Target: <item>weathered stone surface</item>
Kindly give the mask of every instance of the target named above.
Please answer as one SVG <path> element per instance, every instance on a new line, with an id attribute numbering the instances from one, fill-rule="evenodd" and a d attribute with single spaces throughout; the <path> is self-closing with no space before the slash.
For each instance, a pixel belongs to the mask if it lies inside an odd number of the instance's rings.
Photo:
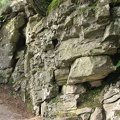
<path id="1" fill-rule="evenodd" d="M 14 47 L 16 47 L 14 45 L 16 44 L 7 43 L 5 45 L 4 43 L 0 49 L 0 69 L 4 69 L 10 67 L 12 63 L 13 55 L 13 53 L 15 49 Z"/>
<path id="2" fill-rule="evenodd" d="M 28 18 L 31 16 L 32 16 L 36 13 L 35 12 L 30 5 L 26 5 L 28 6 L 25 6 L 25 12 Z"/>
<path id="3" fill-rule="evenodd" d="M 112 119 L 110 120 L 116 119 L 114 120 L 119 120 L 120 116 L 120 97 L 119 93 L 120 89 L 120 81 L 119 81 L 115 83 L 110 85 L 107 89 L 104 90 L 103 99 L 103 105 L 106 115 L 106 119 Z"/>
<path id="4" fill-rule="evenodd" d="M 92 88 L 93 87 L 98 87 L 102 85 L 101 80 L 96 80 L 98 81 L 93 81 L 89 82 Z"/>
<path id="5" fill-rule="evenodd" d="M 13 12 L 19 12 L 24 11 L 24 7 L 25 3 L 21 1 L 14 1 L 14 3 L 13 1 L 11 5 L 12 11 Z"/>
<path id="6" fill-rule="evenodd" d="M 70 110 L 75 110 L 77 106 L 77 102 L 79 97 L 79 95 L 75 95 L 71 94 L 69 95 L 62 95 L 58 96 L 52 100 L 48 103 L 44 102 L 42 105 L 41 110 L 42 116 L 43 118 L 47 118 L 52 119 L 56 117 L 67 117 L 67 113 L 69 117 L 70 114 L 69 113 Z"/>
<path id="7" fill-rule="evenodd" d="M 120 96 L 120 87 L 119 83 L 108 85 L 107 89 L 103 89 L 105 83 L 110 84 L 100 80 L 109 75 L 116 74 L 114 64 L 113 66 L 112 60 L 116 62 L 119 61 L 119 53 L 117 52 L 120 45 L 120 14 L 119 9 L 120 5 L 118 0 L 116 3 L 112 0 L 101 0 L 89 2 L 89 0 L 69 0 L 61 1 L 61 4 L 54 10 L 45 17 L 39 16 L 36 12 L 41 14 L 42 6 L 47 7 L 43 5 L 37 6 L 43 1 L 36 0 L 30 0 L 32 5 L 37 7 L 33 8 L 22 0 L 19 4 L 15 4 L 11 7 L 8 7 L 2 14 L 0 18 L 0 83 L 7 83 L 9 81 L 16 92 L 22 97 L 25 102 L 29 101 L 30 107 L 32 107 L 32 105 L 36 115 L 42 114 L 42 120 L 97 120 L 110 119 L 114 119 L 118 120 L 120 116 L 120 102 L 119 104 Z M 98 101 L 100 91 L 103 91 L 101 99 L 101 105 Z M 102 81 L 103 86 L 99 87 Z M 92 6 L 92 2 L 96 3 Z M 115 80 L 111 78 L 111 82 Z M 119 67 L 116 71 L 119 72 Z M 100 105 L 102 109 L 98 108 Z"/>
<path id="8" fill-rule="evenodd" d="M 120 26 L 118 25 L 117 25 L 120 21 L 120 19 L 117 20 L 116 19 L 114 23 L 111 22 L 107 27 L 106 27 L 103 38 L 103 41 L 108 41 L 106 40 L 113 41 L 118 41 L 120 37 L 119 35 L 120 31 Z"/>
<path id="9" fill-rule="evenodd" d="M 77 109 L 71 112 L 76 113 L 77 117 L 78 115 L 78 120 L 89 120 L 90 118 L 90 116 L 93 111 L 93 110 L 94 109 L 90 108 L 84 107 L 86 108 Z"/>
<path id="10" fill-rule="evenodd" d="M 109 104 L 104 104 L 103 106 L 106 113 L 106 119 L 110 119 L 112 120 L 116 119 L 114 120 L 119 120 L 120 116 L 120 100 L 117 101 Z"/>
<path id="11" fill-rule="evenodd" d="M 108 23 L 109 22 L 110 14 L 110 8 L 109 4 L 104 5 L 104 6 L 99 4 L 97 7 L 96 14 L 95 13 L 96 19 L 98 22 L 99 23 L 106 23 L 107 22 Z"/>
<path id="12" fill-rule="evenodd" d="M 84 88 L 82 84 L 78 84 L 76 85 L 64 85 L 62 89 L 63 94 L 82 94 L 86 92 L 85 86 Z"/>
<path id="13" fill-rule="evenodd" d="M 5 72 L 1 72 L 2 79 L 4 80 L 1 80 L 7 82 L 9 78 L 11 75 L 13 69 L 12 67 L 14 63 L 14 55 L 18 41 L 19 41 L 19 37 L 20 35 L 19 30 L 25 23 L 24 14 L 21 14 L 13 18 L 4 25 L 0 31 L 0 40 L 1 38 L 0 44 L 1 48 L 0 49 L 0 70 L 2 70 Z"/>
<path id="14" fill-rule="evenodd" d="M 13 73 L 12 74 L 11 78 L 13 81 L 14 86 L 13 86 L 16 92 L 17 91 L 21 89 L 21 82 L 22 84 L 25 80 L 26 83 L 26 78 L 24 72 L 24 50 L 22 50 L 18 52 L 16 58 L 17 59 L 19 59 L 17 63 Z M 25 87 L 22 88 L 24 88 L 23 92 L 25 92 Z"/>
<path id="15" fill-rule="evenodd" d="M 77 109 L 76 112 L 77 115 L 81 115 L 87 113 L 92 113 L 92 108 L 90 108 L 84 107 L 86 108 Z"/>
<path id="16" fill-rule="evenodd" d="M 79 57 L 84 56 L 93 55 L 108 54 L 113 54 L 115 53 L 117 48 L 115 44 L 113 42 L 112 44 L 109 42 L 104 42 L 102 45 L 99 41 L 99 40 L 92 41 L 86 40 L 79 38 L 75 39 L 70 39 L 66 41 L 63 41 L 58 49 L 58 53 L 56 57 L 57 57 L 58 61 L 60 61 L 65 64 L 69 65 L 71 61 L 72 61 Z M 110 46 L 109 48 L 106 46 Z"/>
<path id="17" fill-rule="evenodd" d="M 76 59 L 76 60 L 71 67 L 71 68 L 68 81 L 67 80 L 68 84 L 73 84 L 80 83 L 88 81 L 99 80 L 104 78 L 110 73 L 115 70 L 115 68 L 112 63 L 111 59 L 107 56 L 95 56 L 91 57 L 82 57 L 78 59 Z"/>
<path id="18" fill-rule="evenodd" d="M 104 95 L 104 100 L 109 98 L 113 96 L 114 95 L 118 94 L 120 90 L 119 91 L 120 82 L 118 81 L 115 86 L 111 84 L 111 85 L 108 90 Z"/>
<path id="19" fill-rule="evenodd" d="M 58 85 L 62 85 L 67 83 L 67 79 L 69 74 L 69 69 L 67 68 L 62 68 L 64 69 L 59 69 L 55 70 L 55 78 Z"/>
<path id="20" fill-rule="evenodd" d="M 95 111 L 91 114 L 90 119 L 91 120 L 103 120 L 103 118 L 102 109 L 97 107 L 96 109 L 95 107 Z"/>
<path id="21" fill-rule="evenodd" d="M 115 95 L 112 97 L 108 99 L 104 100 L 104 104 L 107 104 L 112 103 L 116 101 L 120 98 L 120 94 L 118 93 L 119 94 Z"/>

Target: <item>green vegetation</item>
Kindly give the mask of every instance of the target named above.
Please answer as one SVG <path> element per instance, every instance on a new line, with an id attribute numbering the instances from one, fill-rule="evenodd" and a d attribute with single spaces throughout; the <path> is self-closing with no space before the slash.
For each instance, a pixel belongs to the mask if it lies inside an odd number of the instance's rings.
<path id="1" fill-rule="evenodd" d="M 10 1 L 8 0 L 0 0 L 0 14 L 10 3 Z"/>
<path id="2" fill-rule="evenodd" d="M 47 13 L 51 13 L 50 12 L 58 7 L 59 7 L 59 6 L 61 2 L 61 0 L 52 0 L 52 1 L 48 7 L 48 9 Z"/>
<path id="3" fill-rule="evenodd" d="M 89 90 L 84 94 L 80 97 L 82 97 L 80 103 L 80 108 L 83 108 L 87 106 L 88 107 L 92 107 L 93 108 L 97 107 L 101 107 L 101 105 L 99 101 L 99 96 L 101 92 L 101 89 L 97 88 L 96 89 L 90 90 Z"/>
<path id="4" fill-rule="evenodd" d="M 120 62 L 119 60 L 116 66 L 117 68 L 120 67 Z"/>
<path id="5" fill-rule="evenodd" d="M 56 97 L 52 99 L 51 102 L 52 103 L 58 103 L 59 101 L 59 97 Z"/>
<path id="6" fill-rule="evenodd" d="M 69 117 L 71 119 L 76 119 L 77 117 L 77 115 L 75 113 L 63 111 L 59 111 L 54 115 L 57 117 L 61 117 L 59 118 L 65 117 Z"/>
<path id="7" fill-rule="evenodd" d="M 120 110 L 115 110 L 115 116 L 120 116 Z"/>
<path id="8" fill-rule="evenodd" d="M 33 106 L 32 101 L 30 96 L 30 92 L 29 94 L 27 90 L 24 94 L 25 96 L 25 102 L 27 106 L 27 107 L 32 113 L 33 109 Z"/>

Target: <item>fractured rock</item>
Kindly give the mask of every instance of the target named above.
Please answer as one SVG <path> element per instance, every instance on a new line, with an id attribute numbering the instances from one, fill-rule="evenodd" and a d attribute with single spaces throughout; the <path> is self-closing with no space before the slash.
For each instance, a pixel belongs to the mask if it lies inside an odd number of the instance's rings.
<path id="1" fill-rule="evenodd" d="M 59 69 L 55 70 L 55 78 L 58 85 L 62 85 L 67 83 L 67 79 L 69 74 L 69 69 L 67 68 L 62 68 L 64 69 Z"/>
<path id="2" fill-rule="evenodd" d="M 66 82 L 69 84 L 73 84 L 80 83 L 84 82 L 89 81 L 99 80 L 104 78 L 110 73 L 115 70 L 115 68 L 110 58 L 111 57 L 105 56 L 92 56 L 94 57 L 90 56 L 92 57 L 83 57 L 76 59 L 74 63 L 72 64 L 70 72 L 68 81 Z"/>
<path id="3" fill-rule="evenodd" d="M 103 120 L 102 109 L 97 107 L 96 109 L 95 107 L 95 111 L 91 114 L 90 120 Z"/>
<path id="4" fill-rule="evenodd" d="M 76 84 L 78 85 L 64 85 L 62 89 L 63 94 L 82 94 L 86 92 L 86 91 L 85 87 L 81 84 Z"/>

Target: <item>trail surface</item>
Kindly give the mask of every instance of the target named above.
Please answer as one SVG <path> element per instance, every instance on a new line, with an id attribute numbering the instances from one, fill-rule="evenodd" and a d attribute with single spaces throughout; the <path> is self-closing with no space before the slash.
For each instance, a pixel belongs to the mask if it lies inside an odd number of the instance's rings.
<path id="1" fill-rule="evenodd" d="M 6 86 L 1 89 L 0 87 L 0 120 L 40 120 L 40 118 L 38 117 L 34 117 L 32 114 L 27 108 L 25 104 L 20 98 L 16 98 L 15 96 L 11 95 L 10 90 L 10 88 Z"/>

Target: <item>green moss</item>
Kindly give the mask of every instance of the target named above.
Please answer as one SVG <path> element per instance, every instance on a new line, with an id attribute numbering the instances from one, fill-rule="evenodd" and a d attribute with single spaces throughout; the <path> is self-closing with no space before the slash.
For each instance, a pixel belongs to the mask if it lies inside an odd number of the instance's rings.
<path id="1" fill-rule="evenodd" d="M 33 111 L 33 106 L 31 98 L 29 93 L 26 92 L 25 95 L 26 102 L 27 108 L 31 111 Z"/>
<path id="2" fill-rule="evenodd" d="M 46 70 L 40 69 L 36 71 L 39 72 L 41 73 L 45 71 Z"/>
<path id="3" fill-rule="evenodd" d="M 10 5 L 10 1 L 8 0 L 0 0 L 0 15 L 2 11 L 5 10 L 8 5 Z"/>
<path id="4" fill-rule="evenodd" d="M 66 117 L 73 118 L 73 119 L 77 117 L 78 116 L 74 113 L 67 111 L 68 112 L 64 111 L 59 111 L 61 112 L 56 112 L 58 113 L 54 116 L 58 117 L 63 118 L 61 117 Z"/>
<path id="5" fill-rule="evenodd" d="M 52 103 L 58 103 L 59 102 L 59 98 L 57 97 L 56 97 L 52 99 L 51 102 Z"/>
<path id="6" fill-rule="evenodd" d="M 11 76 L 8 82 L 8 85 L 12 86 L 13 84 L 13 78 Z"/>
<path id="7" fill-rule="evenodd" d="M 33 111 L 33 105 L 31 101 L 27 101 L 27 108 L 31 111 Z"/>
<path id="8" fill-rule="evenodd" d="M 99 101 L 99 96 L 101 92 L 101 89 L 92 89 L 94 90 L 90 90 L 86 92 L 86 93 L 81 96 L 79 108 L 82 108 L 87 106 L 88 107 L 94 108 L 97 107 L 101 107 L 101 105 Z"/>
<path id="9" fill-rule="evenodd" d="M 115 110 L 115 116 L 120 116 L 120 110 Z"/>
<path id="10" fill-rule="evenodd" d="M 48 7 L 48 9 L 47 13 L 49 13 L 53 10 L 59 7 L 59 6 L 61 2 L 61 0 L 52 0 L 52 1 Z"/>

